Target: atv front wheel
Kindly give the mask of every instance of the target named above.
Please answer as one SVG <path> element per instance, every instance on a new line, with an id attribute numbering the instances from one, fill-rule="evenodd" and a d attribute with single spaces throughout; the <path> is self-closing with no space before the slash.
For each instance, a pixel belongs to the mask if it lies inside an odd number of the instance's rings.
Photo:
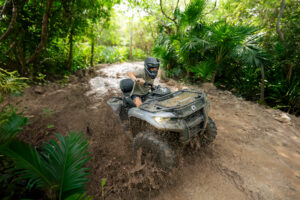
<path id="1" fill-rule="evenodd" d="M 157 167 L 161 168 L 165 170 L 169 170 L 173 168 L 175 166 L 176 162 L 176 156 L 172 148 L 157 135 L 155 133 L 149 132 L 142 132 L 138 134 L 137 134 L 133 142 L 133 150 L 135 155 L 137 159 L 142 164 L 146 164 L 150 162 L 148 161 L 155 163 Z"/>
<path id="2" fill-rule="evenodd" d="M 206 146 L 213 142 L 217 135 L 217 128 L 213 120 L 209 117 L 208 118 L 207 125 L 205 130 L 203 134 L 204 135 L 200 135 L 200 140 L 201 146 L 205 147 Z"/>

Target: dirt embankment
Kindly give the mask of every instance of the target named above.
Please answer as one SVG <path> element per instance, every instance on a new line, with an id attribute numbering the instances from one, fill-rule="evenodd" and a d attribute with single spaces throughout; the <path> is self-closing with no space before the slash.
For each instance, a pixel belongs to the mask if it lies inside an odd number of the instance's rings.
<path id="1" fill-rule="evenodd" d="M 107 183 L 104 189 L 105 193 L 105 199 L 151 199 L 164 200 L 229 199 L 253 199 L 296 200 L 300 198 L 300 119 L 286 114 L 233 96 L 230 92 L 218 90 L 209 85 L 203 86 L 211 103 L 211 111 L 210 115 L 217 125 L 218 135 L 214 143 L 205 149 L 201 149 L 197 151 L 187 149 L 179 167 L 168 174 L 151 169 L 137 169 L 133 160 L 132 149 L 132 135 L 103 101 L 109 93 L 118 93 L 118 81 L 125 77 L 126 72 L 142 67 L 142 63 L 124 63 L 99 69 L 93 73 L 84 73 L 72 78 L 71 82 L 64 87 L 58 84 L 51 84 L 47 86 L 30 88 L 26 90 L 23 97 L 11 98 L 8 102 L 22 109 L 31 122 L 21 133 L 20 138 L 35 145 L 40 145 L 44 142 L 55 137 L 54 133 L 66 134 L 71 131 L 84 132 L 89 139 L 91 158 L 88 165 L 91 169 L 90 181 L 87 188 L 88 193 L 96 199 L 102 199 L 101 178 L 107 178 Z M 174 90 L 184 86 L 169 80 L 167 84 Z"/>

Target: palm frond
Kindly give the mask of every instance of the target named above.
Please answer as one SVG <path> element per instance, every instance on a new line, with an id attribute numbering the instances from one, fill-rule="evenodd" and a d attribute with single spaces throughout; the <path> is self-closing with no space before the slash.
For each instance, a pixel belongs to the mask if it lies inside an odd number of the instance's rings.
<path id="1" fill-rule="evenodd" d="M 196 78 L 201 78 L 205 80 L 210 80 L 212 78 L 212 74 L 216 66 L 213 58 L 206 58 L 206 60 L 201 62 L 197 65 L 190 68 L 191 72 L 193 73 Z"/>
<path id="2" fill-rule="evenodd" d="M 46 188 L 51 186 L 51 183 L 48 177 L 48 175 L 47 171 L 45 171 L 42 160 L 35 148 L 28 144 L 23 142 L 16 139 L 13 139 L 8 145 L 1 148 L 1 153 L 8 156 L 12 159 L 13 159 L 15 163 L 14 168 L 16 170 L 17 174 L 20 174 L 23 179 L 29 179 L 30 185 L 36 185 L 41 188 Z"/>
<path id="3" fill-rule="evenodd" d="M 193 36 L 190 38 L 189 38 L 183 42 L 183 44 L 180 50 L 184 54 L 188 54 L 192 52 L 199 51 L 204 51 L 208 48 L 209 42 L 203 39 Z"/>
<path id="4" fill-rule="evenodd" d="M 232 50 L 233 55 L 232 56 L 240 58 L 244 63 L 253 66 L 258 67 L 266 61 L 267 59 L 266 55 L 263 50 L 258 44 L 259 41 L 261 37 L 257 35 L 254 35 L 247 37 L 243 42 L 236 46 L 236 48 Z"/>
<path id="5" fill-rule="evenodd" d="M 4 144 L 9 142 L 12 139 L 21 131 L 23 126 L 25 126 L 27 122 L 27 118 L 22 115 L 21 113 L 17 113 L 17 110 L 11 106 L 6 106 L 8 107 L 4 107 L 0 112 L 0 144 Z"/>
<path id="6" fill-rule="evenodd" d="M 190 25 L 198 21 L 202 17 L 204 8 L 205 8 L 206 2 L 206 0 L 191 0 L 190 2 L 184 11 L 181 15 L 182 15 L 181 19 L 179 22 L 180 25 L 183 26 Z"/>
<path id="7" fill-rule="evenodd" d="M 53 140 L 46 144 L 43 148 L 44 151 L 40 155 L 36 150 L 36 149 L 30 145 L 14 139 L 9 145 L 0 148 L 1 153 L 10 157 L 15 161 L 15 169 L 22 178 L 29 180 L 30 185 L 35 185 L 40 188 L 47 190 L 51 198 L 64 199 L 74 194 L 82 193 L 84 190 L 84 186 L 87 181 L 88 169 L 84 167 L 88 160 L 89 159 L 87 150 L 88 146 L 87 139 L 83 138 L 83 135 L 73 132 L 64 138 L 62 135 L 57 135 L 59 143 Z"/>
<path id="8" fill-rule="evenodd" d="M 29 79 L 28 78 L 20 77 L 17 71 L 10 72 L 4 69 L 0 68 L 0 92 L 3 93 L 7 93 L 7 94 L 19 92 L 21 91 L 28 86 L 25 81 Z"/>
<path id="9" fill-rule="evenodd" d="M 84 191 L 84 185 L 89 180 L 85 177 L 88 175 L 88 169 L 82 166 L 87 162 L 89 158 L 87 157 L 88 153 L 87 151 L 88 145 L 87 140 L 83 139 L 83 135 L 72 132 L 70 135 L 64 138 L 63 136 L 57 134 L 60 144 L 53 140 L 44 146 L 45 153 L 43 154 L 45 158 L 46 166 L 47 171 L 51 174 L 51 180 L 53 185 L 58 185 L 58 198 L 63 199 L 75 193 L 79 193 Z"/>

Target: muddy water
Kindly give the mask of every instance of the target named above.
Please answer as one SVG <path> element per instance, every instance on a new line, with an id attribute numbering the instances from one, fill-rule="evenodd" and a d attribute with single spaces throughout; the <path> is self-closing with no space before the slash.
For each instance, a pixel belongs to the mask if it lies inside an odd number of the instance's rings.
<path id="1" fill-rule="evenodd" d="M 203 199 L 207 200 L 234 199 L 238 200 L 242 199 L 291 200 L 300 200 L 300 119 L 290 115 L 291 120 L 287 121 L 278 120 L 283 113 L 233 96 L 230 92 L 218 90 L 212 87 L 203 89 L 207 92 L 208 97 L 211 102 L 211 110 L 210 115 L 217 125 L 218 131 L 218 136 L 214 143 L 200 152 L 184 156 L 181 169 L 176 175 L 178 180 L 176 184 L 166 188 L 160 191 L 159 195 L 153 198 L 157 200 L 197 200 Z M 109 91 L 120 92 L 119 87 L 119 81 L 126 77 L 127 71 L 133 71 L 143 67 L 143 63 L 122 63 L 98 70 L 99 76 L 90 80 L 91 90 L 86 95 L 94 95 L 99 98 Z M 172 86 L 173 90 L 179 89 Z"/>
<path id="2" fill-rule="evenodd" d="M 120 80 L 125 79 L 123 78 L 128 78 L 127 75 L 128 72 L 133 72 L 139 69 L 143 69 L 143 63 L 135 62 L 137 63 L 125 63 L 114 65 L 113 65 L 100 69 L 96 72 L 101 75 L 94 78 L 92 78 L 89 82 L 91 87 L 91 91 L 90 91 L 86 94 L 89 95 L 93 94 L 97 97 L 100 98 L 104 96 L 108 91 L 115 92 L 120 92 L 119 85 Z"/>

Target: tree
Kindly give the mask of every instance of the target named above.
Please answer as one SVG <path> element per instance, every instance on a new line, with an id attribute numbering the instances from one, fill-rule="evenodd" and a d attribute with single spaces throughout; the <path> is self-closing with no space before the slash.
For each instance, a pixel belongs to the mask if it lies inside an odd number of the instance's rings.
<path id="1" fill-rule="evenodd" d="M 107 19 L 110 15 L 112 6 L 120 1 L 108 0 L 104 1 L 62 0 L 34 1 L 6 0 L 0 0 L 0 7 L 2 15 L 0 23 L 0 36 L 1 40 L 0 51 L 3 52 L 0 56 L 0 61 L 2 65 L 12 69 L 17 69 L 23 75 L 32 77 L 40 72 L 45 73 L 51 73 L 55 74 L 73 70 L 73 55 L 74 41 L 83 38 L 88 31 L 92 24 L 97 23 L 97 20 Z M 69 49 L 67 57 L 64 57 L 66 49 Z M 68 41 L 69 48 L 65 48 L 66 41 Z"/>

